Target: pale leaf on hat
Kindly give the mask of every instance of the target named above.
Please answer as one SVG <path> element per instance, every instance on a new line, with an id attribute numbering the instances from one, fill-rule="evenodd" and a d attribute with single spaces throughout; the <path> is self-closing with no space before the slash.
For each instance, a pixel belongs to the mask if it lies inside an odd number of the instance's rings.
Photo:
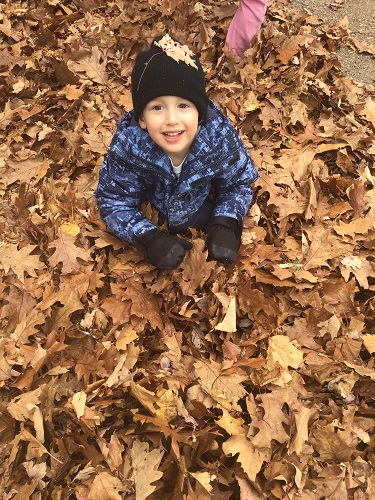
<path id="1" fill-rule="evenodd" d="M 155 41 L 154 44 L 163 50 L 166 54 L 177 62 L 182 61 L 198 70 L 198 68 L 195 62 L 192 57 L 194 54 L 186 45 L 182 45 L 176 41 L 175 41 L 166 33 L 159 41 Z"/>

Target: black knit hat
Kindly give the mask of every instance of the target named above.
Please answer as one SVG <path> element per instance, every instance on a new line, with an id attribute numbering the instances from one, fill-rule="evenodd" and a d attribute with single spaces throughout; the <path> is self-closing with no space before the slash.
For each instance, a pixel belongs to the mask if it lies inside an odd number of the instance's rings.
<path id="1" fill-rule="evenodd" d="M 200 120 L 205 120 L 208 103 L 208 97 L 205 90 L 205 79 L 203 70 L 198 57 L 191 52 L 186 46 L 182 46 L 178 41 L 168 35 L 161 35 L 154 39 L 149 49 L 140 53 L 136 59 L 132 74 L 132 95 L 134 111 L 134 117 L 137 121 L 147 103 L 158 97 L 170 95 L 184 98 L 195 104 L 198 110 Z M 177 58 L 173 51 L 177 47 Z M 163 48 L 158 47 L 155 43 L 160 43 Z M 172 46 L 172 52 L 167 49 Z M 179 61 L 175 60 L 182 56 Z"/>

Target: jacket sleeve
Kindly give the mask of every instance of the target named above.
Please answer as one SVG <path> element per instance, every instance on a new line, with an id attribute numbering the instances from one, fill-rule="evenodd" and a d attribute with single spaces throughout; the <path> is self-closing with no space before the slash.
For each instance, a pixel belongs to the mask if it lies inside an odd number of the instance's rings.
<path id="1" fill-rule="evenodd" d="M 223 216 L 235 218 L 241 225 L 249 207 L 252 199 L 252 189 L 251 184 L 256 181 L 259 176 L 246 147 L 238 137 L 240 142 L 238 147 L 229 154 L 222 163 L 218 174 L 213 181 L 213 185 L 216 195 L 216 201 L 215 205 L 214 216 Z"/>
<path id="2" fill-rule="evenodd" d="M 94 193 L 96 197 L 99 211 L 101 217 L 117 237 L 126 241 L 131 244 L 135 244 L 138 237 L 155 228 L 155 225 L 144 216 L 140 209 L 140 205 L 145 199 L 145 191 L 142 179 L 133 172 L 126 168 L 126 165 L 114 154 L 109 151 L 100 169 L 98 186 Z"/>

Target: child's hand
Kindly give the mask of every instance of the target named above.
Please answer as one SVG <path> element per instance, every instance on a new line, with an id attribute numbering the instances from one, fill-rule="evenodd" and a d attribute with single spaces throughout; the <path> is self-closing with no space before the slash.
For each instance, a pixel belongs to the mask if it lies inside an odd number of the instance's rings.
<path id="1" fill-rule="evenodd" d="M 175 269 L 184 259 L 186 250 L 190 250 L 193 246 L 192 243 L 176 236 L 172 236 L 165 232 L 156 229 L 148 232 L 139 238 L 137 242 L 142 248 L 145 259 L 151 264 L 160 269 L 168 270 Z"/>
<path id="2" fill-rule="evenodd" d="M 239 248 L 241 239 L 241 229 L 236 219 L 222 216 L 218 216 L 212 218 L 207 230 L 207 240 L 208 256 L 209 260 L 216 260 L 226 264 L 227 263 L 234 263 L 236 258 L 237 252 Z"/>

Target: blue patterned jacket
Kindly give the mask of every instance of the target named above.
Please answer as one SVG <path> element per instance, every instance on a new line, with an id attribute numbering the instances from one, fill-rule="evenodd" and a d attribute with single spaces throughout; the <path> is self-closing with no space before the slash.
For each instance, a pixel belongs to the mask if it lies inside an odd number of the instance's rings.
<path id="1" fill-rule="evenodd" d="M 198 210 L 213 187 L 215 195 L 215 205 L 214 216 L 224 216 L 236 218 L 241 224 L 250 204 L 252 197 L 251 185 L 258 177 L 258 173 L 240 136 L 220 109 L 210 100 L 206 121 L 202 125 L 188 155 L 183 164 L 179 180 L 174 174 L 169 159 L 161 148 L 153 142 L 148 133 L 140 127 L 133 117 L 133 111 L 129 112 L 119 123 L 100 170 L 98 186 L 95 193 L 101 217 L 118 237 L 132 244 L 136 242 L 136 238 L 155 228 L 140 210 L 141 203 L 147 200 L 158 210 L 167 217 L 169 223 L 174 226 L 182 225 Z"/>

